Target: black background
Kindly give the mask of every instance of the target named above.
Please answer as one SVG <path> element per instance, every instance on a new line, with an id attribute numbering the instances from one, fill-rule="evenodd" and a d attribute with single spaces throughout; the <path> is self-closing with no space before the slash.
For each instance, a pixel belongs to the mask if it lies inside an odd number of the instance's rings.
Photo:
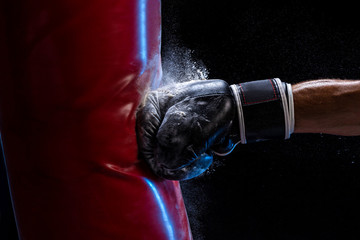
<path id="1" fill-rule="evenodd" d="M 360 239 L 360 137 L 343 137 L 318 134 L 299 134 L 286 141 L 272 141 L 240 146 L 228 157 L 217 159 L 212 167 L 204 174 L 198 178 L 181 183 L 191 225 L 195 240 L 211 239 L 296 239 Z M 286 82 L 295 83 L 306 80 L 324 78 L 360 79 L 360 32 L 359 15 L 356 5 L 342 1 L 327 2 L 322 3 L 313 1 L 241 1 L 173 0 L 162 1 L 163 31 L 162 45 L 164 66 L 166 66 L 171 48 L 181 48 L 190 49 L 194 61 L 202 61 L 209 71 L 209 78 L 220 78 L 232 83 L 277 77 Z"/>
<path id="2" fill-rule="evenodd" d="M 198 178 L 181 183 L 191 225 L 195 240 L 222 239 L 288 239 L 292 240 L 305 239 L 360 239 L 360 137 L 343 137 L 318 134 L 292 135 L 290 140 L 265 142 L 240 146 L 227 158 L 217 158 L 210 169 Z M 356 4 L 343 1 L 321 3 L 313 1 L 249 1 L 163 0 L 162 4 L 163 28 L 162 36 L 163 62 L 166 67 L 169 54 L 173 48 L 175 54 L 182 55 L 181 48 L 190 50 L 192 59 L 205 65 L 209 72 L 209 78 L 220 78 L 232 83 L 276 77 L 286 82 L 293 83 L 311 79 L 326 78 L 359 79 L 360 73 L 360 31 L 359 16 Z M 0 168 L 0 239 L 16 239 L 16 231 L 8 193 L 3 163 Z"/>

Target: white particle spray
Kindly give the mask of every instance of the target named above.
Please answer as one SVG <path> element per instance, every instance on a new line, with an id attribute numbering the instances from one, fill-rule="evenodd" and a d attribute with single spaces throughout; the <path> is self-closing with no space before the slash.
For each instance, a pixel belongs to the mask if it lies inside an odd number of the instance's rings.
<path id="1" fill-rule="evenodd" d="M 193 51 L 184 47 L 181 47 L 176 44 L 169 44 L 162 52 L 162 66 L 163 70 L 162 85 L 184 82 L 192 80 L 205 80 L 208 78 L 209 72 L 202 60 L 195 60 L 193 56 Z"/>

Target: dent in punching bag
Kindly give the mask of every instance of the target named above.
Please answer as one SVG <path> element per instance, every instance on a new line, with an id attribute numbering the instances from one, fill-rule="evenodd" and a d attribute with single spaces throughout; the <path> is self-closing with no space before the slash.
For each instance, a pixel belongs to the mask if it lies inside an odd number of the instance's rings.
<path id="1" fill-rule="evenodd" d="M 0 128 L 18 230 L 21 239 L 173 239 L 192 239 L 190 229 L 178 182 L 161 180 L 153 175 L 143 163 L 138 161 L 135 131 L 135 111 L 144 92 L 149 86 L 157 87 L 161 75 L 160 54 L 160 0 L 122 0 L 114 1 L 56 0 L 52 1 L 32 0 L 15 0 L 2 3 L 1 8 L 1 47 Z"/>

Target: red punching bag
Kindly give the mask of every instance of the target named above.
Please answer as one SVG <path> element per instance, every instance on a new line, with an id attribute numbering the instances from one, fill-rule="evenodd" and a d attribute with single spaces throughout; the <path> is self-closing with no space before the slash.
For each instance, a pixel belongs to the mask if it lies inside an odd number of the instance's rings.
<path id="1" fill-rule="evenodd" d="M 19 235 L 23 240 L 90 239 L 126 239 L 187 240 L 192 238 L 180 189 L 179 182 L 162 180 L 154 176 L 142 162 L 137 159 L 137 149 L 135 131 L 135 111 L 146 88 L 158 86 L 161 73 L 160 56 L 160 39 L 161 29 L 160 0 L 9 0 L 1 2 L 0 23 L 1 74 L 0 81 L 0 128 L 3 148 Z"/>

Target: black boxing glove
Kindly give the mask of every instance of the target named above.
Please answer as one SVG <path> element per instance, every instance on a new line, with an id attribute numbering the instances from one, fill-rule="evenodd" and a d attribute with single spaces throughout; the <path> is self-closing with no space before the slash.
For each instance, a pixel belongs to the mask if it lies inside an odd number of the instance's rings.
<path id="1" fill-rule="evenodd" d="M 213 144 L 218 141 L 227 134 L 235 117 L 236 106 L 229 86 L 225 81 L 219 80 L 208 80 L 206 81 L 193 81 L 177 84 L 169 85 L 149 93 L 139 108 L 136 115 L 136 128 L 139 153 L 139 157 L 147 162 L 157 175 L 169 179 L 178 180 L 191 178 L 197 176 L 207 169 L 212 162 L 212 156 L 210 152 L 206 153 Z"/>
<path id="2" fill-rule="evenodd" d="M 136 116 L 136 129 L 139 154 L 139 158 L 145 160 L 156 174 L 161 177 L 174 180 L 180 180 L 189 179 L 197 176 L 206 170 L 212 162 L 214 153 L 222 156 L 227 153 L 220 153 L 231 149 L 236 146 L 235 142 L 244 143 L 276 138 L 289 138 L 291 125 L 284 115 L 290 117 L 289 111 L 291 105 L 287 105 L 289 93 L 289 86 L 277 79 L 268 79 L 229 86 L 224 80 L 201 80 L 169 85 L 149 93 L 139 107 Z"/>

